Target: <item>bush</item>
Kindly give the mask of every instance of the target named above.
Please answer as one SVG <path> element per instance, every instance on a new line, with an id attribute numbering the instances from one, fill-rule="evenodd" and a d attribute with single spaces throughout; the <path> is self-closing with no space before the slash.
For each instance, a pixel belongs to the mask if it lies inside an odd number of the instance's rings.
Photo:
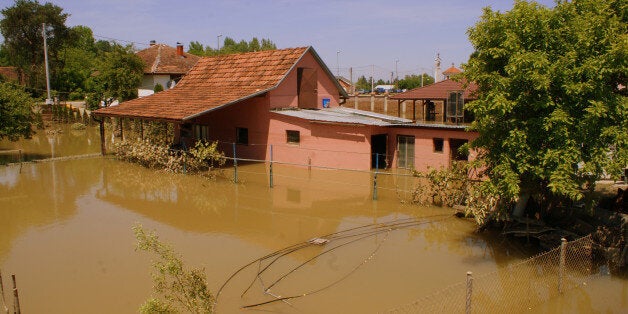
<path id="1" fill-rule="evenodd" d="M 196 146 L 188 152 L 180 150 L 172 150 L 165 146 L 152 144 L 147 140 L 139 141 L 124 141 L 115 143 L 114 146 L 115 155 L 120 159 L 131 162 L 137 163 L 147 168 L 162 169 L 167 171 L 176 173 L 191 172 L 209 172 L 212 168 L 224 165 L 224 155 L 217 150 L 217 142 L 211 143 L 201 142 L 197 142 Z"/>

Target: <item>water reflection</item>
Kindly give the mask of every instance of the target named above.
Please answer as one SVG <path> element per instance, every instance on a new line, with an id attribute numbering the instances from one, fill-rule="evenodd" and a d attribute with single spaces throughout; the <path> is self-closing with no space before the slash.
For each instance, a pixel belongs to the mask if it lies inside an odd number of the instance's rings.
<path id="1" fill-rule="evenodd" d="M 152 285 L 149 274 L 150 258 L 134 251 L 134 240 L 130 227 L 137 222 L 155 231 L 167 242 L 173 243 L 189 265 L 204 265 L 214 292 L 239 267 L 263 255 L 314 237 L 374 223 L 447 214 L 447 210 L 406 205 L 400 201 L 412 187 L 412 178 L 380 176 L 379 201 L 372 201 L 373 188 L 370 174 L 321 170 L 274 165 L 274 188 L 269 188 L 268 165 L 246 165 L 239 168 L 239 184 L 232 183 L 233 169 L 227 168 L 214 180 L 193 176 L 161 172 L 110 159 L 93 158 L 0 167 L 0 267 L 6 273 L 16 273 L 24 298 L 23 311 L 54 313 L 81 312 L 99 313 L 132 312 L 150 295 Z M 385 311 L 463 280 L 468 269 L 481 274 L 527 255 L 509 247 L 499 238 L 495 241 L 473 233 L 474 226 L 471 222 L 449 217 L 439 221 L 428 219 L 425 224 L 372 237 L 332 252 L 314 260 L 274 289 L 283 295 L 306 292 L 334 281 L 375 252 L 374 257 L 351 276 L 326 290 L 292 302 L 294 308 L 281 303 L 265 307 L 264 311 L 309 313 L 332 312 L 359 313 Z M 228 314 L 261 299 L 259 289 L 244 298 L 239 296 L 254 274 L 245 274 L 226 289 L 220 300 L 219 310 Z M 50 141 L 45 136 L 23 145 L 63 156 L 72 150 L 72 134 L 68 133 Z M 325 247 L 313 247 L 287 256 L 278 263 L 274 274 L 279 275 L 323 251 Z M 76 152 L 89 153 L 92 149 L 84 139 L 76 142 Z M 504 279 L 504 289 L 515 289 Z"/>

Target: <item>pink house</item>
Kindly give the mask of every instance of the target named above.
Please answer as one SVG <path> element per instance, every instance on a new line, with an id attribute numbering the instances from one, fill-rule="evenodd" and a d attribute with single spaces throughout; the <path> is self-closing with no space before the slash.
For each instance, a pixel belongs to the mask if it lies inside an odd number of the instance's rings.
<path id="1" fill-rule="evenodd" d="M 343 107 L 347 94 L 312 47 L 303 47 L 202 58 L 174 88 L 146 97 L 125 102 L 117 106 L 99 109 L 93 113 L 98 116 L 164 121 L 174 123 L 173 143 L 189 148 L 197 140 L 219 141 L 221 150 L 229 157 L 235 153 L 238 158 L 265 160 L 295 164 L 365 170 L 373 168 L 395 167 L 424 169 L 428 166 L 446 166 L 452 158 L 464 158 L 454 152 L 455 148 L 465 141 L 472 140 L 477 135 L 465 131 L 464 126 L 445 123 L 427 123 Z"/>

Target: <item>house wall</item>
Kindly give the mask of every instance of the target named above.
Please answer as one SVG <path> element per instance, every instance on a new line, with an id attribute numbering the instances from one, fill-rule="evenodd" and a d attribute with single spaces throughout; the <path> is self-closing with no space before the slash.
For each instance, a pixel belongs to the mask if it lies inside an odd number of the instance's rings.
<path id="1" fill-rule="evenodd" d="M 465 139 L 471 141 L 478 137 L 476 132 L 467 132 L 463 130 L 453 130 L 430 128 L 388 128 L 388 154 L 393 156 L 391 167 L 397 168 L 399 156 L 397 141 L 397 135 L 415 136 L 415 151 L 414 166 L 416 170 L 423 171 L 427 170 L 428 166 L 436 168 L 444 167 L 448 167 L 452 154 L 449 145 L 451 139 Z M 443 152 L 434 152 L 433 138 L 443 138 Z M 477 154 L 473 150 L 469 154 L 469 160 L 474 160 Z"/>
<path id="2" fill-rule="evenodd" d="M 297 164 L 338 168 L 368 170 L 371 165 L 371 135 L 374 131 L 374 127 L 364 126 L 318 123 L 292 117 L 271 113 L 269 143 L 273 143 L 273 160 Z M 286 130 L 300 131 L 300 144 L 287 143 Z"/>
<path id="3" fill-rule="evenodd" d="M 318 87 L 317 108 L 322 108 L 322 100 L 326 98 L 330 99 L 330 107 L 335 107 L 339 106 L 339 93 L 334 81 L 335 79 L 327 76 L 326 73 L 310 52 L 307 52 L 301 59 L 278 87 L 270 92 L 270 108 L 281 108 L 298 107 L 297 86 L 297 68 L 314 68 L 317 72 Z"/>

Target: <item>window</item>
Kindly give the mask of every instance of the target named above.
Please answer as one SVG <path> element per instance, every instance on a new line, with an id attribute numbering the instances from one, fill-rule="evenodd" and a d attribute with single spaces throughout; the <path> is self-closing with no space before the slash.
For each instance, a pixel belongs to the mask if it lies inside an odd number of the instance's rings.
<path id="1" fill-rule="evenodd" d="M 290 130 L 286 130 L 286 135 L 287 143 L 295 144 L 299 144 L 300 142 L 300 131 Z"/>
<path id="2" fill-rule="evenodd" d="M 444 140 L 443 138 L 433 138 L 433 148 L 434 152 L 442 153 L 443 152 Z"/>
<path id="3" fill-rule="evenodd" d="M 403 168 L 410 169 L 414 168 L 415 147 L 415 136 L 410 136 L 398 135 L 398 147 L 397 145 L 398 153 L 398 159 L 397 168 Z"/>
<path id="4" fill-rule="evenodd" d="M 236 128 L 236 142 L 237 144 L 241 144 L 248 145 L 248 128 Z"/>
<path id="5" fill-rule="evenodd" d="M 194 138 L 197 140 L 202 140 L 207 141 L 208 139 L 208 126 L 204 125 L 194 125 Z"/>
<path id="6" fill-rule="evenodd" d="M 469 141 L 465 139 L 449 139 L 450 155 L 451 153 L 450 159 L 456 161 L 467 161 L 468 159 L 468 147 L 464 145 Z"/>
<path id="7" fill-rule="evenodd" d="M 464 105 L 463 96 L 463 91 L 451 91 L 447 100 L 447 115 L 449 119 L 453 122 L 461 122 L 463 117 L 463 103 Z"/>

